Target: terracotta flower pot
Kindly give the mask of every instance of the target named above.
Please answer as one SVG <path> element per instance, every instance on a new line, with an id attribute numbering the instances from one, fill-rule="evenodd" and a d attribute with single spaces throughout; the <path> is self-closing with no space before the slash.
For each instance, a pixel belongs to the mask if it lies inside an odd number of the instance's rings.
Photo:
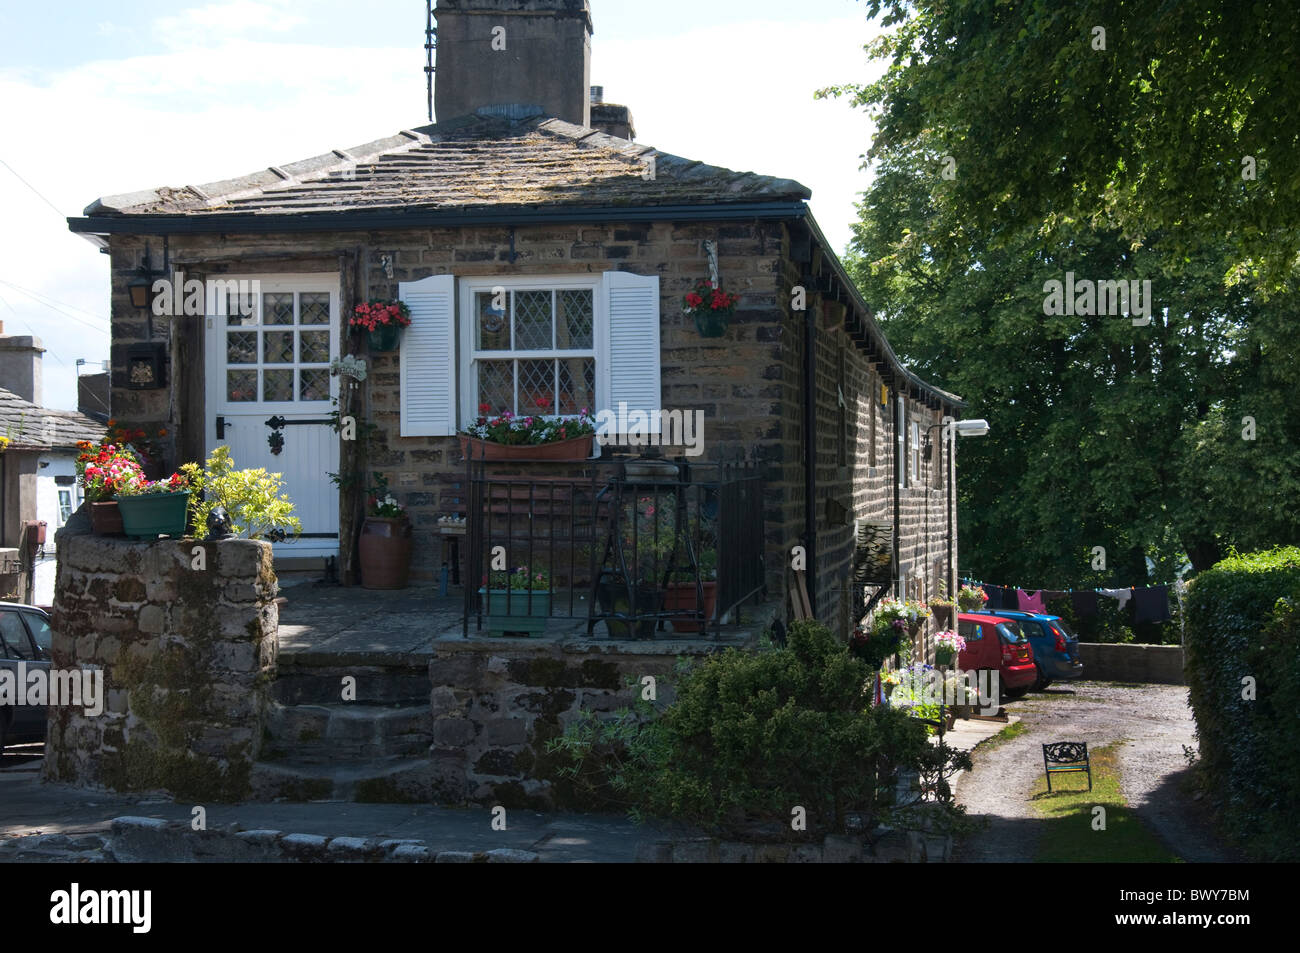
<path id="1" fill-rule="evenodd" d="M 368 517 L 364 522 L 359 544 L 362 587 L 369 590 L 396 590 L 406 588 L 409 582 L 413 527 L 407 517 L 393 518 Z"/>
<path id="2" fill-rule="evenodd" d="M 594 436 L 587 436 L 565 441 L 536 445 L 505 445 L 466 436 L 460 437 L 463 456 L 474 460 L 497 461 L 539 461 L 582 462 L 591 458 Z"/>
<path id="3" fill-rule="evenodd" d="M 670 619 L 675 632 L 694 633 L 701 631 L 702 623 L 693 617 L 699 607 L 698 596 L 694 582 L 669 584 L 664 594 L 664 611 L 683 611 L 691 614 L 680 619 Z M 717 589 L 717 581 L 704 581 L 702 585 L 704 601 L 703 610 L 705 624 L 712 620 L 716 609 Z"/>
<path id="4" fill-rule="evenodd" d="M 116 501 L 91 503 L 91 514 L 92 532 L 96 535 L 111 536 L 124 534 L 123 520 L 120 510 Z"/>

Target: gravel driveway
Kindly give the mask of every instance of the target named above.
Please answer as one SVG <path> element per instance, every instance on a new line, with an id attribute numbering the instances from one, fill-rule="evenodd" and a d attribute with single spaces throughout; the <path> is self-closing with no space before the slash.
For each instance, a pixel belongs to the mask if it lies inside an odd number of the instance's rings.
<path id="1" fill-rule="evenodd" d="M 1054 683 L 1048 690 L 1005 705 L 1008 712 L 1020 716 L 1028 732 L 990 750 L 986 745 L 974 751 L 975 769 L 957 779 L 956 796 L 972 816 L 987 816 L 991 826 L 959 843 L 954 859 L 966 862 L 1025 862 L 1035 856 L 1040 825 L 1027 797 L 1043 770 L 1041 744 L 1056 741 L 1086 741 L 1091 748 L 1123 742 L 1118 754 L 1124 799 L 1172 852 L 1190 862 L 1227 862 L 1241 859 L 1218 842 L 1200 805 L 1184 790 L 1187 771 L 1184 745 L 1196 750 L 1195 729 L 1185 687 L 1157 685 L 1128 686 L 1115 682 Z"/>

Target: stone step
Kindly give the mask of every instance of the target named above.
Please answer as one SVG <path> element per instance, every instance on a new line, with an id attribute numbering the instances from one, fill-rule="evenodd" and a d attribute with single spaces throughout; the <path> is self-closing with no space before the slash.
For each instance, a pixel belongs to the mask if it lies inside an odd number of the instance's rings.
<path id="1" fill-rule="evenodd" d="M 433 719 L 427 700 L 423 705 L 382 707 L 347 704 L 319 705 L 272 705 L 267 713 L 266 735 L 261 761 L 290 761 L 303 764 L 354 764 L 392 757 L 425 757 L 433 740 Z"/>
<path id="2" fill-rule="evenodd" d="M 283 705 L 330 705 L 344 702 L 344 692 L 348 691 L 347 703 L 359 706 L 428 705 L 430 686 L 427 666 L 396 665 L 392 666 L 349 666 L 313 667 L 282 664 L 272 688 L 272 698 Z"/>
<path id="3" fill-rule="evenodd" d="M 323 765 L 290 761 L 273 763 L 259 762 L 253 765 L 250 778 L 253 800 L 322 801 L 326 800 L 368 803 L 431 803 L 438 800 L 434 785 L 434 766 L 428 758 L 388 757 L 356 765 L 327 764 Z"/>

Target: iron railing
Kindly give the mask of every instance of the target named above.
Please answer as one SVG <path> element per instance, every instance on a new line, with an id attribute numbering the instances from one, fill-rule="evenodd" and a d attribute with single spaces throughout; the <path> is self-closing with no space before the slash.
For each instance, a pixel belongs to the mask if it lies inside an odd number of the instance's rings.
<path id="1" fill-rule="evenodd" d="M 536 462 L 517 464 L 469 459 L 463 488 L 466 518 L 464 635 L 485 629 L 511 631 L 499 616 L 527 616 L 583 623 L 589 636 L 603 620 L 611 638 L 691 637 L 710 630 L 716 638 L 724 623 L 739 623 L 741 606 L 765 591 L 763 481 L 753 466 L 708 465 L 637 458 L 608 457 L 579 464 Z M 513 588 L 509 579 L 524 569 L 530 581 L 528 588 Z"/>

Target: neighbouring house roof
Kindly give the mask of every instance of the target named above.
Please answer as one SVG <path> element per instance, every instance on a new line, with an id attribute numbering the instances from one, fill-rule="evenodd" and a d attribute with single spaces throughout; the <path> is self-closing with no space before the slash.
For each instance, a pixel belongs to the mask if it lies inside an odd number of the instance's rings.
<path id="1" fill-rule="evenodd" d="M 0 388 L 0 436 L 9 437 L 9 450 L 75 450 L 78 442 L 83 440 L 99 442 L 108 431 L 104 424 L 79 412 L 51 409 L 38 406 L 5 389 Z"/>
<path id="2" fill-rule="evenodd" d="M 465 209 L 618 206 L 659 206 L 806 200 L 812 192 L 798 182 L 707 165 L 561 121 L 536 118 L 521 122 L 477 116 L 469 120 L 404 131 L 392 137 L 229 180 L 101 198 L 85 210 L 90 220 L 123 216 L 177 216 L 222 219 L 234 216 L 309 215 L 357 212 Z"/>

